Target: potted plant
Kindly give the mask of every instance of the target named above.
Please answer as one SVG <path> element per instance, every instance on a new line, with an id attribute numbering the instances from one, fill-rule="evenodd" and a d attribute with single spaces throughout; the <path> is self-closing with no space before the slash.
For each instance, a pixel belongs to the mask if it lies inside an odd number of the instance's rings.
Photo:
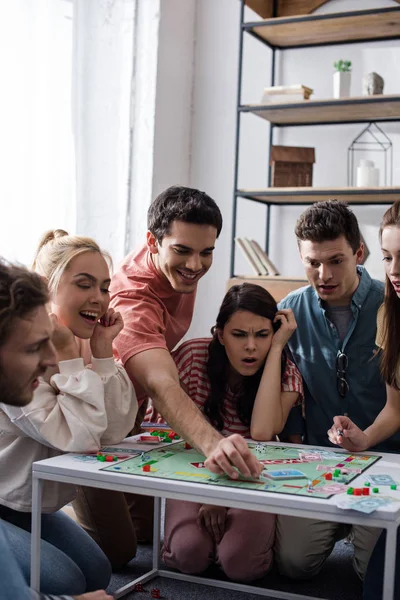
<path id="1" fill-rule="evenodd" d="M 341 59 L 334 63 L 334 67 L 337 71 L 334 73 L 333 84 L 333 97 L 336 98 L 350 97 L 351 70 L 351 61 Z"/>

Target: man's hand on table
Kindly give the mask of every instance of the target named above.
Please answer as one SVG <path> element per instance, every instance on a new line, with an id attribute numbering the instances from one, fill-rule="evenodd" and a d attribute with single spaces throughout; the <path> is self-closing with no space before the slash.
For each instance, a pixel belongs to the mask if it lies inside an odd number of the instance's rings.
<path id="1" fill-rule="evenodd" d="M 215 474 L 226 474 L 231 478 L 236 480 L 239 476 L 238 470 L 245 477 L 249 477 L 258 478 L 263 468 L 263 466 L 250 451 L 246 442 L 239 434 L 234 434 L 230 436 L 221 438 L 211 453 L 209 453 L 205 463 L 205 467 Z"/>

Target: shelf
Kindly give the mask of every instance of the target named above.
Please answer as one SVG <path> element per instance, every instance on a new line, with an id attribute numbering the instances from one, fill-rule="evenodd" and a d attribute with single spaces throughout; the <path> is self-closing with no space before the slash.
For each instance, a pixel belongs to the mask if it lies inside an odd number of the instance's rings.
<path id="1" fill-rule="evenodd" d="M 400 38 L 400 7 L 360 10 L 339 13 L 323 14 L 315 14 L 290 17 L 273 18 L 262 21 L 244 24 L 244 29 L 271 46 L 279 49 L 324 45 L 357 42 L 396 39 Z"/>
<path id="2" fill-rule="evenodd" d="M 260 105 L 243 105 L 238 109 L 242 112 L 249 112 L 280 126 L 307 125 L 342 123 L 354 123 L 376 121 L 395 121 L 400 120 L 400 95 L 381 95 L 377 96 L 367 96 L 335 99 L 313 100 L 307 100 L 300 102 L 292 103 Z"/>
<path id="3" fill-rule="evenodd" d="M 324 201 L 331 199 L 335 199 L 347 202 L 350 204 L 390 204 L 400 198 L 400 187 L 363 188 L 355 187 L 329 188 L 296 187 L 288 188 L 278 188 L 276 187 L 263 190 L 237 190 L 237 196 L 247 199 L 267 204 L 280 205 L 311 204 L 315 202 Z"/>

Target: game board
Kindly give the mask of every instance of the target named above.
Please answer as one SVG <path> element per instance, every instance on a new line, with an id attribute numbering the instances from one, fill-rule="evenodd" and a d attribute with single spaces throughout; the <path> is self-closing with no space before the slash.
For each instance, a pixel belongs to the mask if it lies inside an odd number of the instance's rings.
<path id="1" fill-rule="evenodd" d="M 136 475 L 143 475 L 156 478 L 172 479 L 214 485 L 221 485 L 255 490 L 263 492 L 269 491 L 280 493 L 312 496 L 318 498 L 329 498 L 334 494 L 344 490 L 346 484 L 379 460 L 380 456 L 368 455 L 353 455 L 336 452 L 328 448 L 321 450 L 310 447 L 306 449 L 293 446 L 265 445 L 249 442 L 249 447 L 264 466 L 262 479 L 245 479 L 241 477 L 237 480 L 232 480 L 226 475 L 222 476 L 216 475 L 207 470 L 204 465 L 204 457 L 194 449 L 185 447 L 185 442 L 179 442 L 148 451 L 145 455 L 132 458 L 109 465 L 104 470 Z"/>

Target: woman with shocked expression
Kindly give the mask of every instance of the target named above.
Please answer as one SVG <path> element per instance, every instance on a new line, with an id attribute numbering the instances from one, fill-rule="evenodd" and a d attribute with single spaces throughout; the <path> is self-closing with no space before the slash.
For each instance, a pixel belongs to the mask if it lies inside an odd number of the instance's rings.
<path id="1" fill-rule="evenodd" d="M 71 236 L 60 230 L 45 235 L 36 255 L 34 269 L 46 279 L 50 291 L 52 331 L 51 343 L 56 352 L 56 365 L 43 367 L 32 385 L 34 390 L 33 401 L 27 406 L 1 406 L 0 471 L 2 486 L 0 505 L 0 517 L 12 526 L 9 536 L 25 577 L 29 581 L 29 549 L 31 498 L 31 471 L 33 462 L 67 452 L 96 452 L 104 445 L 119 443 L 130 431 L 134 424 L 137 411 L 137 401 L 133 387 L 124 369 L 114 361 L 111 344 L 124 325 L 120 314 L 109 308 L 109 291 L 110 275 L 105 253 L 89 238 Z M 75 498 L 75 487 L 46 481 L 43 486 L 41 590 L 51 594 L 78 594 L 107 587 L 110 575 L 110 564 L 100 549 L 80 527 L 59 510 Z M 40 353 L 40 341 L 37 347 L 29 350 Z M 13 469 L 6 468 L 12 459 Z"/>
<path id="2" fill-rule="evenodd" d="M 184 343 L 173 354 L 183 386 L 190 397 L 204 413 L 214 427 L 227 436 L 234 433 L 262 441 L 270 440 L 283 429 L 290 409 L 299 401 L 303 394 L 301 377 L 293 363 L 286 358 L 284 347 L 297 326 L 291 310 L 278 311 L 275 301 L 267 291 L 256 285 L 245 284 L 230 288 L 223 301 L 210 339 L 195 339 Z M 165 540 L 162 553 L 164 561 L 168 566 L 187 573 L 203 572 L 211 563 L 216 562 L 232 580 L 248 581 L 259 578 L 266 574 L 272 563 L 272 548 L 275 530 L 275 516 L 222 507 L 168 500 L 166 509 Z"/>

